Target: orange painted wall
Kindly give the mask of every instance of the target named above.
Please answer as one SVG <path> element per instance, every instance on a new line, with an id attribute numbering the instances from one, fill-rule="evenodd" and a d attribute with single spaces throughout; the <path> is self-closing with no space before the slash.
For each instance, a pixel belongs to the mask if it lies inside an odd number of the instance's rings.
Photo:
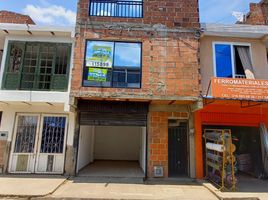
<path id="1" fill-rule="evenodd" d="M 205 105 L 203 109 L 196 112 L 194 116 L 195 121 L 195 125 L 196 155 L 196 177 L 200 179 L 204 178 L 203 167 L 203 151 L 202 142 L 203 138 L 202 137 L 202 125 L 215 125 L 238 126 L 250 126 L 259 127 L 260 122 L 264 122 L 268 127 L 268 104 L 266 103 L 260 105 L 256 103 L 251 103 L 249 107 L 241 107 L 240 102 L 230 101 L 216 101 L 209 104 Z M 246 106 L 245 104 L 242 106 Z"/>

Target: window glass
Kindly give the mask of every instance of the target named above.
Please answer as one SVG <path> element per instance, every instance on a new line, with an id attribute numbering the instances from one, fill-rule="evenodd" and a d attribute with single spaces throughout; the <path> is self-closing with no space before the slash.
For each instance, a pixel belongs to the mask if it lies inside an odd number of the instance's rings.
<path id="1" fill-rule="evenodd" d="M 141 0 L 131 0 L 111 1 L 105 1 L 95 0 L 91 0 L 90 3 L 90 7 L 89 12 L 90 16 L 97 16 L 116 17 L 122 17 L 137 18 L 141 18 L 143 14 L 143 1 Z"/>
<path id="2" fill-rule="evenodd" d="M 68 64 L 69 52 L 69 47 L 66 45 L 59 45 L 57 46 L 55 69 L 55 74 L 57 74 L 66 75 L 67 73 Z"/>
<path id="3" fill-rule="evenodd" d="M 140 88 L 141 74 L 141 44 L 139 43 L 113 42 L 97 41 L 88 41 L 86 51 L 84 72 L 83 79 L 83 86 L 109 87 L 136 88 Z"/>
<path id="4" fill-rule="evenodd" d="M 136 68 L 140 68 L 141 64 L 141 44 L 137 43 L 122 43 L 120 42 L 115 44 L 115 59 L 114 63 L 115 67 L 119 67 Z"/>
<path id="5" fill-rule="evenodd" d="M 8 72 L 12 72 L 13 73 L 19 72 L 22 60 L 23 52 L 23 46 L 24 48 L 23 44 L 19 43 L 15 43 L 11 44 L 11 45 L 9 61 Z"/>
<path id="6" fill-rule="evenodd" d="M 233 78 L 232 67 L 232 62 L 231 49 L 231 45 L 220 44 L 216 44 L 215 47 L 216 65 L 216 73 L 217 77 Z"/>

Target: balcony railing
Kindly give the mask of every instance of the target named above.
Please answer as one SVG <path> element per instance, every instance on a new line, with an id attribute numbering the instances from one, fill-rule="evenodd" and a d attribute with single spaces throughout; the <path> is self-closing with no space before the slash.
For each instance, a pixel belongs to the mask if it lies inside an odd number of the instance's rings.
<path id="1" fill-rule="evenodd" d="M 92 16 L 114 17 L 131 18 L 142 18 L 143 16 L 143 1 L 141 0 L 132 1 L 128 0 L 91 0 L 90 3 L 89 15 Z"/>
<path id="2" fill-rule="evenodd" d="M 237 74 L 236 73 L 235 78 L 245 79 L 246 77 L 246 75 L 241 75 Z"/>

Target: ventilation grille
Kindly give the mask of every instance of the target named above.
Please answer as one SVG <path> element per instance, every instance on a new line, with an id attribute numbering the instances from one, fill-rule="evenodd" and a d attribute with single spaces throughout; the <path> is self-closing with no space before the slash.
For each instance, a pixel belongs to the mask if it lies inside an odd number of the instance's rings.
<path id="1" fill-rule="evenodd" d="M 164 176 L 163 167 L 161 166 L 155 166 L 154 169 L 154 177 L 163 177 Z"/>

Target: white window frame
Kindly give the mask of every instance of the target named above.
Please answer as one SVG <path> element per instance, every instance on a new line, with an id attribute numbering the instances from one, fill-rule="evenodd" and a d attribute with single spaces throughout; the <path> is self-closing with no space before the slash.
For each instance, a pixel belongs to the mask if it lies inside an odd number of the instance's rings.
<path id="1" fill-rule="evenodd" d="M 231 47 L 231 54 L 232 62 L 231 60 L 232 66 L 232 78 L 236 78 L 235 67 L 235 61 L 234 46 L 245 46 L 249 47 L 250 54 L 251 60 L 252 64 L 253 63 L 252 48 L 251 43 L 232 42 L 226 42 L 214 41 L 216 42 L 212 42 L 213 56 L 213 65 L 214 77 L 217 77 L 216 59 L 216 55 L 215 46 L 218 45 L 230 45 Z"/>

